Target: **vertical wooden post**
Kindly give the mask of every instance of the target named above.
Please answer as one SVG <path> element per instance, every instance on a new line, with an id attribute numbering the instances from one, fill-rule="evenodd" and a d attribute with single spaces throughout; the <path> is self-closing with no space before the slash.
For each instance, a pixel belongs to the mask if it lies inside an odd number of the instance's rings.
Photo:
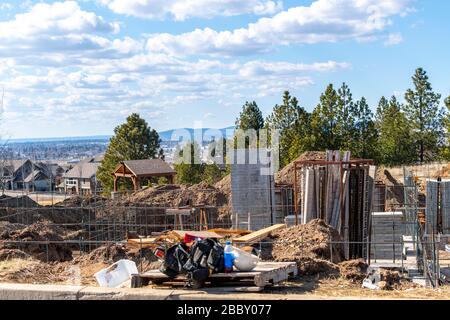
<path id="1" fill-rule="evenodd" d="M 118 192 L 118 178 L 115 174 L 114 177 L 114 192 Z"/>

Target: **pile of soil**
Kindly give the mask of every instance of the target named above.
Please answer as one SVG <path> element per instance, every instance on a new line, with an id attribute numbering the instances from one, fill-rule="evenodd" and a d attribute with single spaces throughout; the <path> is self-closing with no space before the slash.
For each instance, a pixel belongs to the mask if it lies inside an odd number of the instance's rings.
<path id="1" fill-rule="evenodd" d="M 67 270 L 65 264 L 53 263 L 44 263 L 36 261 L 30 261 L 23 267 L 13 271 L 0 273 L 0 277 L 1 281 L 6 282 L 20 283 L 43 284 L 52 284 L 66 282 L 70 275 Z"/>
<path id="2" fill-rule="evenodd" d="M 404 277 L 400 272 L 386 269 L 380 269 L 380 281 L 377 283 L 381 290 L 404 290 L 410 288 L 414 288 L 418 286 L 409 280 Z"/>
<path id="3" fill-rule="evenodd" d="M 100 196 L 73 196 L 71 197 L 66 199 L 56 204 L 55 205 L 55 206 L 62 207 L 86 207 L 103 204 L 108 201 L 108 199 L 104 197 Z"/>
<path id="4" fill-rule="evenodd" d="M 316 219 L 311 221 L 307 224 L 294 226 L 289 228 L 282 229 L 273 233 L 270 237 L 271 243 L 262 247 L 262 258 L 265 260 L 270 260 L 282 262 L 288 262 L 293 261 L 297 263 L 300 274 L 311 275 L 325 273 L 339 273 L 339 267 L 335 264 L 344 260 L 344 249 L 342 244 L 335 244 L 330 245 L 330 241 L 342 241 L 338 231 L 327 225 L 323 220 Z"/>
<path id="5" fill-rule="evenodd" d="M 352 282 L 356 282 L 360 283 L 364 280 L 367 275 L 366 272 L 367 272 L 368 264 L 362 259 L 356 259 L 358 260 L 353 260 L 341 262 L 339 265 L 340 273 L 343 278 L 351 281 Z"/>
<path id="6" fill-rule="evenodd" d="M 0 261 L 10 260 L 15 259 L 27 259 L 31 256 L 21 250 L 15 249 L 0 249 Z"/>
<path id="7" fill-rule="evenodd" d="M 8 221 L 0 221 L 0 238 L 3 233 L 6 232 L 6 233 L 14 231 L 21 230 L 27 227 L 26 225 L 18 223 L 12 223 Z"/>
<path id="8" fill-rule="evenodd" d="M 275 182 L 281 184 L 294 184 L 294 161 L 305 161 L 326 160 L 326 152 L 320 151 L 307 151 L 301 155 L 295 160 L 286 166 L 276 174 L 275 178 Z"/>
<path id="9" fill-rule="evenodd" d="M 404 184 L 392 176 L 388 169 L 384 168 L 378 168 L 376 175 L 376 179 L 377 183 L 383 183 L 386 187 L 386 203 L 385 205 L 386 211 L 397 211 L 399 207 L 405 203 L 404 198 Z"/>
<path id="10" fill-rule="evenodd" d="M 136 192 L 124 200 L 124 204 L 133 204 L 138 203 L 151 205 L 157 207 L 177 207 L 203 205 L 214 206 L 220 207 L 228 204 L 229 198 L 228 200 L 229 195 L 202 181 L 201 183 L 189 186 L 185 185 L 168 185 L 145 189 Z"/>
<path id="11" fill-rule="evenodd" d="M 72 260 L 72 252 L 67 245 L 55 243 L 46 244 L 45 241 L 52 241 L 54 242 L 63 241 L 64 230 L 47 222 L 38 222 L 21 229 L 12 230 L 8 231 L 6 230 L 0 234 L 0 249 L 18 249 L 39 260 L 47 262 L 50 261 L 56 261 L 60 262 Z"/>

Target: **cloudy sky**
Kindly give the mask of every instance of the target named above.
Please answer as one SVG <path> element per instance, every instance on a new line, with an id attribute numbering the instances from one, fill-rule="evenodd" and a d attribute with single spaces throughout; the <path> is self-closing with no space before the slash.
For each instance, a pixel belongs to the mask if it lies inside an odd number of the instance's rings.
<path id="1" fill-rule="evenodd" d="M 313 1 L 243 0 L 108 0 L 50 1 L 0 1 L 0 90 L 4 89 L 4 103 L 0 123 L 2 137 L 14 138 L 75 136 L 108 134 L 132 112 L 138 112 L 157 130 L 198 126 L 221 128 L 232 125 L 245 100 L 255 100 L 266 116 L 286 89 L 299 98 L 301 104 L 309 111 L 317 104 L 320 94 L 329 82 L 339 86 L 343 81 L 348 83 L 355 97 L 366 96 L 373 107 L 382 95 L 401 95 L 411 85 L 410 78 L 416 67 L 421 66 L 427 70 L 435 89 L 445 95 L 450 95 L 450 1 L 434 0 L 319 0 Z"/>

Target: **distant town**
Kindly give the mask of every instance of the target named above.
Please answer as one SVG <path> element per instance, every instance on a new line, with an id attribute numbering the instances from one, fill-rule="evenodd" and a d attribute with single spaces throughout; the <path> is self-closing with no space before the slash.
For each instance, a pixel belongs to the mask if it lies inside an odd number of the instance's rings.
<path id="1" fill-rule="evenodd" d="M 99 193 L 103 191 L 101 185 L 95 177 L 109 143 L 111 136 L 99 136 L 73 137 L 49 138 L 12 139 L 1 141 L 0 190 L 4 193 L 12 194 L 19 192 L 55 192 L 63 194 L 78 194 L 83 195 Z M 164 152 L 165 162 L 172 164 L 175 147 L 181 141 L 172 139 L 175 129 L 160 132 L 161 146 Z M 202 156 L 202 161 L 206 161 L 206 153 L 208 146 L 208 137 L 200 147 Z M 187 127 L 186 129 L 192 137 L 195 130 Z M 226 136 L 226 130 L 234 129 L 234 127 L 220 129 Z M 201 133 L 205 134 L 207 128 L 203 128 Z"/>

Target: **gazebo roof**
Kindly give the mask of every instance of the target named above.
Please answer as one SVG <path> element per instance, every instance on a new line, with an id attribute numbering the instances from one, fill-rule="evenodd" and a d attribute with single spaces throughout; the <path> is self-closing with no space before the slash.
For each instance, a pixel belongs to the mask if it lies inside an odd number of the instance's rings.
<path id="1" fill-rule="evenodd" d="M 137 177 L 141 177 L 163 175 L 175 175 L 176 171 L 167 163 L 160 159 L 144 159 L 142 160 L 131 160 L 123 161 L 118 165 L 114 171 L 114 173 L 119 175 L 122 174 L 118 171 L 123 165 L 131 171 L 131 173 Z"/>

